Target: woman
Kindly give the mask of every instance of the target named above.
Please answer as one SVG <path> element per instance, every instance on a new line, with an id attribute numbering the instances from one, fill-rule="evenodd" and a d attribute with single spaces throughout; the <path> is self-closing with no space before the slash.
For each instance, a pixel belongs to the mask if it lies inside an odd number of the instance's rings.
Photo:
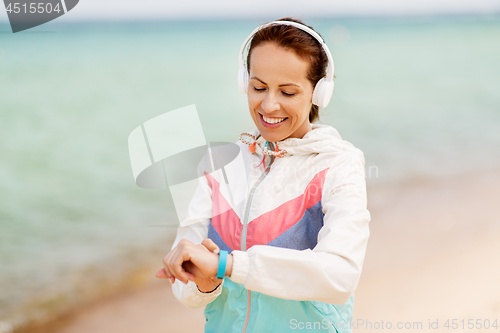
<path id="1" fill-rule="evenodd" d="M 284 18 L 256 29 L 249 48 L 247 62 L 240 71 L 240 89 L 247 93 L 249 109 L 257 129 L 250 133 L 242 133 L 239 144 L 245 168 L 226 168 L 226 173 L 236 179 L 245 180 L 249 188 L 242 181 L 225 184 L 223 172 L 204 173 L 190 206 L 187 219 L 182 222 L 171 252 L 164 258 L 164 268 L 157 273 L 157 277 L 171 279 L 175 296 L 189 308 L 205 306 L 206 332 L 285 332 L 300 329 L 334 332 L 350 332 L 353 310 L 353 294 L 359 279 L 368 240 L 370 215 L 366 208 L 366 188 L 364 176 L 364 160 L 362 152 L 341 138 L 335 129 L 329 126 L 314 124 L 318 119 L 318 109 L 327 105 L 333 89 L 333 63 L 327 47 L 316 33 L 298 19 Z M 231 204 L 230 197 L 245 197 L 242 205 Z M 246 41 L 240 53 L 242 58 Z"/>

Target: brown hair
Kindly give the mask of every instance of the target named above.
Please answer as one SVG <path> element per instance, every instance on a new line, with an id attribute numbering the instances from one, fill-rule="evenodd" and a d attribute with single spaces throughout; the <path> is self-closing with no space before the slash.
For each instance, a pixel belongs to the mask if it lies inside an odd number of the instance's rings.
<path id="1" fill-rule="evenodd" d="M 310 65 L 307 75 L 307 79 L 311 82 L 314 88 L 319 80 L 326 75 L 326 71 L 328 64 L 328 58 L 321 44 L 312 36 L 308 33 L 300 29 L 290 25 L 281 25 L 275 24 L 260 30 L 254 35 L 251 41 L 249 51 L 247 57 L 247 71 L 250 71 L 250 58 L 252 50 L 260 44 L 267 42 L 272 42 L 281 47 L 292 50 L 302 59 L 308 61 Z M 319 107 L 313 104 L 309 114 L 309 121 L 312 123 L 319 119 Z M 299 19 L 291 17 L 285 17 L 276 21 L 292 21 L 303 25 L 314 30 L 313 28 L 307 25 Z"/>

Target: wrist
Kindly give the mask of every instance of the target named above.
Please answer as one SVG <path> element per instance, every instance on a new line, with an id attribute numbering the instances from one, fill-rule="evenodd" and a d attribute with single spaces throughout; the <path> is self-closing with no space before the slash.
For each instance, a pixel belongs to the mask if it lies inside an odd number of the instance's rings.
<path id="1" fill-rule="evenodd" d="M 218 289 L 219 287 L 222 283 L 223 282 L 219 283 L 218 283 L 215 288 L 211 289 L 210 288 L 206 288 L 202 287 L 201 290 L 199 285 L 197 285 L 198 291 L 200 291 L 202 293 L 211 293 Z"/>
<path id="2" fill-rule="evenodd" d="M 229 276 L 230 277 L 232 273 L 233 263 L 233 255 L 231 254 L 229 254 L 227 258 L 227 262 L 226 267 L 225 276 Z"/>

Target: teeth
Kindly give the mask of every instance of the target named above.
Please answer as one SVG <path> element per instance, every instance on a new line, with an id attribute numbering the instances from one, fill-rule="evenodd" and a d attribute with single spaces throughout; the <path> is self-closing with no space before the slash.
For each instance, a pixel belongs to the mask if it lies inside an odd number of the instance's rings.
<path id="1" fill-rule="evenodd" d="M 279 123 L 285 120 L 287 118 L 268 118 L 264 116 L 262 116 L 265 122 L 271 124 Z"/>

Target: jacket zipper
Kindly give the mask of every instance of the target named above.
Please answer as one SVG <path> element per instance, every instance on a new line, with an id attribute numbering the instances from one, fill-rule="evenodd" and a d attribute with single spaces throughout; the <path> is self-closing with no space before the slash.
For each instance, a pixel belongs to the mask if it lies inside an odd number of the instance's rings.
<path id="1" fill-rule="evenodd" d="M 269 172 L 275 157 L 271 155 L 271 160 L 269 164 L 263 173 L 259 178 L 255 184 L 250 192 L 245 211 L 243 229 L 242 235 L 240 243 L 240 247 L 242 251 L 246 251 L 246 236 L 249 213 L 253 196 L 258 185 L 262 182 Z M 250 290 L 247 290 L 247 298 L 248 298 L 246 319 L 242 333 L 245 333 L 249 318 L 251 301 L 251 294 Z M 274 144 L 270 143 L 273 147 L 274 150 Z"/>

